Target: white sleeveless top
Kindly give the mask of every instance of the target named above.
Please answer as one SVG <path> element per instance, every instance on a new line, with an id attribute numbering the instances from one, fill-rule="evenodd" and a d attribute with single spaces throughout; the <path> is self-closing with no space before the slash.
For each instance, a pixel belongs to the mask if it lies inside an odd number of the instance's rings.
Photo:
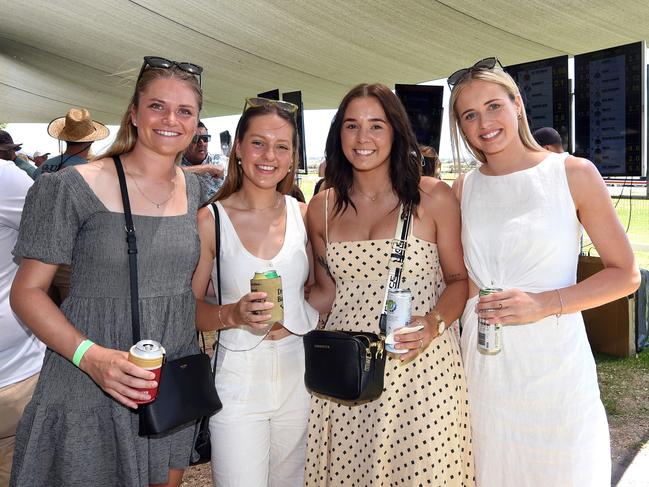
<path id="1" fill-rule="evenodd" d="M 479 288 L 489 287 L 518 288 L 527 292 L 539 292 L 568 286 L 575 283 L 582 227 L 577 217 L 575 208 L 568 185 L 565 168 L 567 153 L 559 154 L 552 153 L 534 167 L 501 176 L 488 176 L 475 169 L 465 176 L 462 193 L 462 239 L 465 263 L 470 277 Z"/>
<path id="2" fill-rule="evenodd" d="M 287 220 L 284 241 L 278 253 L 271 259 L 261 259 L 251 254 L 243 245 L 229 217 L 220 202 L 216 202 L 220 218 L 220 240 L 221 288 L 223 304 L 236 303 L 244 295 L 250 292 L 250 280 L 255 272 L 270 269 L 276 270 L 281 278 L 284 304 L 284 327 L 296 335 L 302 335 L 316 327 L 319 313 L 305 301 L 304 294 L 304 286 L 309 274 L 309 264 L 306 252 L 307 236 L 298 201 L 290 196 L 285 196 Z M 220 331 L 220 344 L 230 350 L 248 350 L 254 348 L 263 340 L 270 328 L 260 330 L 244 325 Z M 216 283 L 216 265 L 212 271 L 212 280 Z M 208 205 L 209 210 L 213 213 L 212 205 Z"/>

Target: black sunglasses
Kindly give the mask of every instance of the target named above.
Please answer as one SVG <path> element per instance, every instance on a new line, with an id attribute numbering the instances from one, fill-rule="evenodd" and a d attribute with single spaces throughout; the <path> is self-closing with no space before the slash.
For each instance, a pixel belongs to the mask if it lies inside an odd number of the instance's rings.
<path id="1" fill-rule="evenodd" d="M 178 62 L 155 56 L 145 56 L 142 66 L 137 79 L 139 81 L 144 71 L 148 68 L 169 69 L 175 66 L 181 70 L 196 76 L 201 87 L 201 75 L 204 69 L 200 66 L 189 62 Z"/>
<path id="2" fill-rule="evenodd" d="M 450 75 L 447 79 L 447 84 L 451 90 L 471 72 L 483 70 L 493 70 L 498 64 L 502 69 L 503 67 L 497 57 L 489 57 L 478 61 L 471 67 L 459 69 Z"/>
<path id="3" fill-rule="evenodd" d="M 211 141 L 211 135 L 209 134 L 205 134 L 201 135 L 195 135 L 192 139 L 192 144 L 196 144 L 200 141 L 204 141 L 202 142 L 206 143 Z"/>

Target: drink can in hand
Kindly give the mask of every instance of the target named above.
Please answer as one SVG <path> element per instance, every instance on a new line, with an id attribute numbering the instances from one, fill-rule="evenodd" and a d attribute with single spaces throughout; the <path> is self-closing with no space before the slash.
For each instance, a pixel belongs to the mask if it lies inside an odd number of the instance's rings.
<path id="1" fill-rule="evenodd" d="M 411 321 L 411 291 L 407 289 L 393 289 L 388 291 L 386 306 L 386 338 L 385 349 L 393 353 L 405 353 L 410 350 L 404 349 L 395 349 L 396 343 L 394 339 L 394 333 L 401 328 L 405 327 Z"/>
<path id="2" fill-rule="evenodd" d="M 494 324 L 489 324 L 482 318 L 478 315 L 478 337 L 477 348 L 480 353 L 487 355 L 495 355 L 501 352 L 502 348 L 502 324 L 498 323 Z M 500 288 L 485 288 L 479 290 L 479 296 L 485 296 L 497 292 L 504 291 Z"/>
<path id="3" fill-rule="evenodd" d="M 155 379 L 159 386 L 162 365 L 164 360 L 165 350 L 159 342 L 152 340 L 141 340 L 133 345 L 129 351 L 129 355 L 128 360 L 138 366 L 155 373 Z M 153 388 L 137 389 L 144 392 L 148 392 L 150 397 L 148 400 L 132 399 L 136 404 L 146 404 L 154 401 L 157 396 L 158 391 L 158 387 Z"/>
<path id="4" fill-rule="evenodd" d="M 283 322 L 284 314 L 283 298 L 281 278 L 275 270 L 257 271 L 250 282 L 251 292 L 265 292 L 267 295 L 265 301 L 273 303 L 273 309 L 256 312 L 256 314 L 271 314 L 271 319 L 260 323 L 265 324 L 272 324 L 276 322 Z"/>

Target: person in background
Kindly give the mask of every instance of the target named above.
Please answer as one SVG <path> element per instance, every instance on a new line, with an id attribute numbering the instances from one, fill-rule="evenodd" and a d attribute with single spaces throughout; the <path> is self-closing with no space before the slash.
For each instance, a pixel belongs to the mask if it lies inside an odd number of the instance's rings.
<path id="1" fill-rule="evenodd" d="M 224 407 L 210 419 L 213 483 L 221 487 L 302 487 L 304 483 L 304 467 L 309 399 L 304 383 L 304 350 L 301 336 L 316 326 L 318 315 L 305 301 L 304 288 L 310 271 L 308 243 L 304 220 L 307 207 L 289 195 L 294 185 L 298 147 L 298 139 L 295 115 L 298 107 L 288 102 L 249 97 L 239 122 L 229 162 L 228 177 L 215 199 L 219 216 L 220 247 L 216 246 L 214 209 L 210 204 L 198 213 L 201 248 L 201 256 L 192 283 L 197 300 L 197 329 L 219 331 L 215 383 Z M 257 271 L 276 270 L 281 279 L 284 316 L 282 321 L 266 325 L 261 323 L 272 318 L 268 311 L 274 303 L 264 302 L 265 293 L 250 292 L 250 280 Z M 211 304 L 204 300 L 209 281 L 218 289 L 215 259 L 217 251 L 220 258 L 222 305 Z"/>
<path id="2" fill-rule="evenodd" d="M 41 166 L 44 162 L 48 160 L 50 154 L 49 152 L 45 153 L 41 153 L 40 151 L 35 151 L 31 157 L 32 162 L 33 161 L 37 168 Z"/>
<path id="3" fill-rule="evenodd" d="M 606 186 L 593 164 L 588 160 L 547 151 L 536 143 L 530 132 L 519 89 L 513 79 L 499 67 L 498 58 L 488 58 L 452 74 L 448 79 L 451 91 L 449 117 L 454 158 L 459 162 L 462 147 L 482 164 L 454 182 L 454 191 L 461 204 L 464 257 L 469 276 L 469 299 L 461 320 L 463 327 L 461 342 L 469 393 L 477 485 L 486 487 L 553 486 L 610 486 L 611 462 L 606 414 L 600 398 L 595 365 L 580 311 L 598 306 L 633 292 L 639 285 L 639 275 L 632 250 L 613 207 Z M 577 265 L 582 229 L 586 229 L 604 263 L 604 270 L 576 284 Z M 502 324 L 501 350 L 495 354 L 483 354 L 477 349 L 487 345 L 479 330 L 479 319 L 489 325 Z M 479 296 L 479 289 L 496 288 L 487 296 Z"/>
<path id="4" fill-rule="evenodd" d="M 383 395 L 374 401 L 348 402 L 312 395 L 305 484 L 309 486 L 385 486 L 422 484 L 472 486 L 474 477 L 466 387 L 457 337 L 447 327 L 459 317 L 467 297 L 466 271 L 461 257 L 459 207 L 448 185 L 433 178 L 421 177 L 421 161 L 416 140 L 403 105 L 389 88 L 381 84 L 360 84 L 345 95 L 332 122 L 326 144 L 328 188 L 314 196 L 309 205 L 307 226 L 317 266 L 309 301 L 321 314 L 330 313 L 324 330 L 365 331 L 379 333 L 379 323 L 395 229 L 403 207 L 411 207 L 413 214 L 400 287 L 412 292 L 412 327 L 419 325 L 422 329 L 396 335 L 397 347 L 406 353 L 387 355 Z"/>
<path id="5" fill-rule="evenodd" d="M 419 149 L 422 156 L 422 176 L 427 176 L 434 177 L 441 180 L 441 162 L 435 149 L 429 146 L 424 145 L 420 145 Z"/>
<path id="6" fill-rule="evenodd" d="M 200 249 L 196 219 L 198 207 L 203 203 L 200 183 L 195 175 L 182 171 L 176 165 L 195 132 L 202 103 L 199 65 L 146 56 L 115 140 L 106 153 L 97 160 L 40 177 L 28 194 L 14 255 L 22 258 L 11 292 L 11 305 L 18 316 L 47 346 L 44 364 L 33 396 L 18 427 L 11 482 L 11 487 L 72 486 L 114 487 L 179 486 L 192 451 L 195 426 L 194 421 L 163 434 L 146 437 L 138 436 L 138 401 L 150 400 L 148 389 L 156 387 L 155 374 L 128 361 L 128 350 L 133 344 L 128 258 L 123 204 L 115 165 L 122 161 L 137 240 L 139 302 L 142 337 L 160 342 L 165 348 L 167 361 L 198 353 L 191 277 L 198 261 Z M 72 266 L 71 292 L 60 309 L 48 298 L 47 291 L 60 263 Z"/>
<path id="7" fill-rule="evenodd" d="M 223 183 L 225 171 L 223 166 L 215 155 L 209 154 L 208 147 L 211 137 L 202 121 L 199 121 L 194 137 L 184 153 L 181 163 L 183 170 L 198 174 L 205 184 L 206 190 L 206 199 L 211 199 L 216 193 Z"/>
<path id="8" fill-rule="evenodd" d="M 39 178 L 44 173 L 52 173 L 68 167 L 87 163 L 93 142 L 105 139 L 109 134 L 108 128 L 104 125 L 93 120 L 89 111 L 84 108 L 70 108 L 66 115 L 52 120 L 48 126 L 47 131 L 50 136 L 66 144 L 66 148 L 63 154 L 48 159 L 36 170 L 35 179 Z"/>
<path id="9" fill-rule="evenodd" d="M 26 195 L 34 181 L 11 161 L 0 160 L 0 419 L 0 486 L 7 486 L 9 482 L 15 439 L 16 428 L 25 406 L 30 399 L 34 390 L 42 363 L 45 347 L 28 328 L 24 326 L 10 308 L 9 297 L 10 288 L 18 267 L 18 261 L 10 254 L 17 240 L 21 216 Z"/>
<path id="10" fill-rule="evenodd" d="M 543 147 L 545 150 L 561 154 L 565 152 L 560 134 L 552 127 L 542 127 L 533 132 L 533 137 L 539 146 Z"/>
<path id="11" fill-rule="evenodd" d="M 9 133 L 3 130 L 0 130 L 0 159 L 10 161 L 14 163 L 18 167 L 29 175 L 33 180 L 37 168 L 27 160 L 17 156 L 17 151 L 21 150 L 22 144 L 16 144 Z"/>

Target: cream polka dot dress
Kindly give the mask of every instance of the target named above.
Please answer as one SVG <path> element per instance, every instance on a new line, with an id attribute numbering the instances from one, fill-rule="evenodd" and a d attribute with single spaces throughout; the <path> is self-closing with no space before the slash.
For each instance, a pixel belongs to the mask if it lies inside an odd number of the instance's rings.
<path id="1" fill-rule="evenodd" d="M 467 394 L 458 343 L 453 333 L 447 331 L 411 362 L 403 364 L 389 353 L 386 361 L 384 391 L 377 400 L 366 402 L 339 402 L 322 397 L 312 396 L 308 435 L 305 485 L 310 486 L 416 486 L 421 485 L 444 486 L 472 486 L 474 476 Z M 328 243 L 326 253 L 330 270 L 336 281 L 336 298 L 325 329 L 379 331 L 378 324 L 387 276 L 388 255 L 391 249 L 391 240 L 373 240 Z M 402 288 L 411 290 L 413 297 L 412 315 L 424 315 L 432 309 L 444 287 L 436 245 L 410 235 L 404 267 Z"/>

